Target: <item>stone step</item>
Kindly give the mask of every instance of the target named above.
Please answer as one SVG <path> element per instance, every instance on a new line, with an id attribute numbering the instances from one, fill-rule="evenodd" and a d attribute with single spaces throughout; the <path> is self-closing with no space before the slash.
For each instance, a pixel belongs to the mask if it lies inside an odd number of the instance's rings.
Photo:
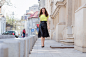
<path id="1" fill-rule="evenodd" d="M 69 42 L 69 43 L 73 42 L 74 44 L 74 41 L 70 40 L 60 40 L 60 42 Z"/>
<path id="2" fill-rule="evenodd" d="M 74 39 L 74 37 L 67 37 L 67 39 Z"/>
<path id="3" fill-rule="evenodd" d="M 69 45 L 74 45 L 74 41 L 72 40 L 60 40 L 61 43 Z"/>
<path id="4" fill-rule="evenodd" d="M 74 35 L 72 34 L 67 34 L 68 37 L 72 37 Z"/>
<path id="5" fill-rule="evenodd" d="M 73 41 L 74 43 L 74 37 L 67 37 L 67 40 Z"/>
<path id="6" fill-rule="evenodd" d="M 67 41 L 68 40 L 74 41 L 74 37 L 67 37 Z"/>
<path id="7" fill-rule="evenodd" d="M 63 48 L 61 49 L 68 48 L 74 48 L 74 46 L 72 45 L 66 45 L 62 44 L 64 45 L 53 45 L 49 47 L 52 48 Z"/>
<path id="8" fill-rule="evenodd" d="M 65 40 L 65 42 L 72 43 L 74 43 L 74 41 L 70 40 Z"/>

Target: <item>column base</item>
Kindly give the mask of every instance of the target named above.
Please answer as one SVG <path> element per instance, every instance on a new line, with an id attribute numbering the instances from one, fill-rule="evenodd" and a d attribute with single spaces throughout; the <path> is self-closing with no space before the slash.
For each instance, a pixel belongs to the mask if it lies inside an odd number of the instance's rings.
<path id="1" fill-rule="evenodd" d="M 86 47 L 82 47 L 80 46 L 74 45 L 74 49 L 75 49 L 84 53 L 86 53 Z"/>

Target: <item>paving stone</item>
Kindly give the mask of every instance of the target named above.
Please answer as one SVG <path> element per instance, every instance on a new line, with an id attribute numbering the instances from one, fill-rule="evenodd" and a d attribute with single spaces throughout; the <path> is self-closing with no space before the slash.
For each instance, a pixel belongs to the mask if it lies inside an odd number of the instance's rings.
<path id="1" fill-rule="evenodd" d="M 41 48 L 41 39 L 39 37 L 35 44 L 33 48 L 29 57 L 34 57 L 32 56 L 38 57 L 86 57 L 86 53 L 81 53 L 81 52 L 76 50 L 73 48 L 60 49 L 56 48 L 58 49 L 54 49 L 50 48 L 51 44 L 53 47 L 54 45 L 61 46 L 62 44 L 57 42 L 53 40 L 51 40 L 45 39 L 45 47 L 43 48 Z M 64 46 L 65 46 L 65 45 L 64 44 Z M 35 55 L 36 55 L 37 56 L 35 56 Z"/>

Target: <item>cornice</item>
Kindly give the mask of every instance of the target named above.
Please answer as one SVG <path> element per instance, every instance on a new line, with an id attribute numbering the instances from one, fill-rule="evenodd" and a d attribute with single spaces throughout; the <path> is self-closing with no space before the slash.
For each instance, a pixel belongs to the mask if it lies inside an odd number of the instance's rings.
<path id="1" fill-rule="evenodd" d="M 57 1 L 55 5 L 56 5 L 56 8 L 54 12 L 53 13 L 52 15 L 51 13 L 51 18 L 54 19 L 55 19 L 55 18 L 58 14 L 59 13 L 59 9 L 63 6 L 66 6 L 66 0 L 62 1 Z"/>

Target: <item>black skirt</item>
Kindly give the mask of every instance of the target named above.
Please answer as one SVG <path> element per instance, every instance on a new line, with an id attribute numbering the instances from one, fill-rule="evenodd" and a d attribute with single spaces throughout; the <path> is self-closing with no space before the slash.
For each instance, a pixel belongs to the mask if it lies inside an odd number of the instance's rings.
<path id="1" fill-rule="evenodd" d="M 44 38 L 45 37 L 49 37 L 49 33 L 47 27 L 47 22 L 45 21 L 41 21 L 40 25 L 39 26 L 38 38 L 43 37 Z"/>

